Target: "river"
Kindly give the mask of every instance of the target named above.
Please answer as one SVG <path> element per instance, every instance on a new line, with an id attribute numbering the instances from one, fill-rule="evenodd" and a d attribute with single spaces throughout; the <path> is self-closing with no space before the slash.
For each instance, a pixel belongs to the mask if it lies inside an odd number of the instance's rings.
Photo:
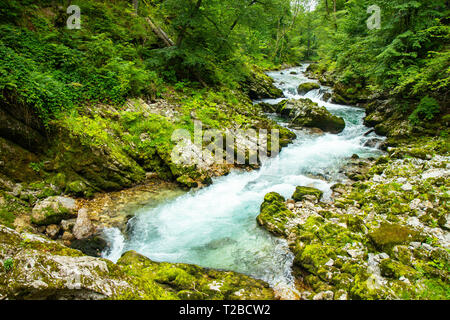
<path id="1" fill-rule="evenodd" d="M 325 107 L 332 113 L 345 119 L 346 127 L 343 133 L 318 135 L 299 130 L 295 141 L 283 149 L 278 156 L 264 162 L 259 170 L 249 172 L 235 171 L 228 175 L 214 179 L 213 184 L 200 190 L 192 191 L 154 207 L 144 207 L 139 209 L 129 223 L 130 233 L 126 240 L 117 229 L 110 229 L 106 232 L 112 244 L 111 248 L 102 256 L 115 262 L 124 251 L 134 250 L 156 261 L 188 263 L 223 270 L 230 270 L 243 273 L 266 281 L 287 299 L 295 297 L 294 279 L 291 273 L 293 258 L 285 240 L 274 237 L 257 225 L 256 220 L 260 206 L 266 193 L 275 191 L 288 198 L 293 194 L 296 186 L 303 185 L 313 186 L 324 191 L 325 200 L 329 199 L 332 185 L 344 178 L 340 170 L 354 153 L 363 158 L 376 155 L 380 152 L 363 144 L 375 134 L 363 135 L 370 129 L 363 125 L 364 110 L 356 107 L 339 105 L 324 101 L 322 97 L 325 92 L 330 92 L 330 88 L 323 86 L 319 89 L 308 92 L 305 96 L 298 95 L 296 89 L 301 82 L 317 82 L 304 77 L 307 64 L 297 67 L 268 73 L 275 81 L 276 86 L 282 89 L 287 98 L 298 98 L 307 97 Z M 265 100 L 265 102 L 276 103 L 282 99 Z"/>

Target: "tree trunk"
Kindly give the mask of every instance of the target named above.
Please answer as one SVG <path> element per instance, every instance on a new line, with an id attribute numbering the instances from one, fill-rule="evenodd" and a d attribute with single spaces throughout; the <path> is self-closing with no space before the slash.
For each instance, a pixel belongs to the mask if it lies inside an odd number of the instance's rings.
<path id="1" fill-rule="evenodd" d="M 155 34 L 164 42 L 167 47 L 174 46 L 174 43 L 163 30 L 155 25 L 150 18 L 147 17 L 146 20 L 147 22 L 150 26 Z"/>
<path id="2" fill-rule="evenodd" d="M 134 10 L 136 14 L 138 13 L 139 1 L 140 0 L 133 0 L 133 4 Z"/>
<path id="3" fill-rule="evenodd" d="M 334 19 L 334 23 L 335 31 L 337 31 L 337 25 L 336 10 L 336 0 L 333 0 L 333 5 Z"/>

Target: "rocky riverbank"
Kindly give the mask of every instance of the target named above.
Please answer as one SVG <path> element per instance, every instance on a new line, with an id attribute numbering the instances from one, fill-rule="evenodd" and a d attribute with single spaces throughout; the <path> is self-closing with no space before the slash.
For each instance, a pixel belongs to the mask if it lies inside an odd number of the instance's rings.
<path id="1" fill-rule="evenodd" d="M 56 242 L 34 234 L 17 232 L 0 224 L 0 299 L 109 299 L 116 300 L 131 299 L 135 300 L 146 299 L 152 300 L 163 299 L 224 299 L 228 300 L 253 299 L 275 299 L 273 291 L 266 283 L 238 273 L 210 270 L 191 265 L 183 264 L 156 263 L 134 252 L 126 252 L 116 265 L 108 260 L 83 255 L 80 251 L 71 249 Z"/>
<path id="2" fill-rule="evenodd" d="M 302 292 L 302 299 L 337 299 L 449 299 L 450 261 L 450 219 L 448 206 L 450 181 L 450 167 L 446 139 L 430 138 L 389 148 L 387 154 L 377 160 L 354 159 L 346 171 L 350 178 L 333 186 L 332 201 L 323 201 L 321 192 L 313 188 L 299 187 L 289 200 L 276 193 L 267 194 L 261 207 L 261 212 L 257 219 L 258 223 L 275 235 L 286 238 L 295 257 L 294 270 Z"/>

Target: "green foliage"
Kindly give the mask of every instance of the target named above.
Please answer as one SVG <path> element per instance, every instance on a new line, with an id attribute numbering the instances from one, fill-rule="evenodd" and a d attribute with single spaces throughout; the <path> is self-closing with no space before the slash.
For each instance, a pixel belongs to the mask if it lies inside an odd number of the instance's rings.
<path id="1" fill-rule="evenodd" d="M 419 124 L 422 120 L 428 121 L 432 121 L 435 116 L 440 113 L 440 107 L 438 103 L 435 99 L 428 96 L 424 96 L 416 108 L 409 117 L 411 124 L 415 125 Z"/>
<path id="2" fill-rule="evenodd" d="M 5 272 L 9 272 L 14 267 L 14 263 L 13 259 L 9 258 L 3 261 L 3 267 Z"/>
<path id="3" fill-rule="evenodd" d="M 336 21 L 329 1 L 321 0 L 314 11 L 307 13 L 313 21 L 311 32 L 319 42 L 314 48 L 314 52 L 321 60 L 321 66 L 315 73 L 332 75 L 332 81 L 356 91 L 368 90 L 400 99 L 408 99 L 409 104 L 417 102 L 426 95 L 444 105 L 449 86 L 450 64 L 450 53 L 449 49 L 450 29 L 447 22 L 448 8 L 444 0 L 428 1 L 378 0 L 374 1 L 364 0 L 336 1 Z M 378 5 L 381 10 L 380 29 L 369 30 L 366 23 L 371 14 L 366 11 L 370 5 Z M 422 116 L 432 119 L 436 109 L 428 103 L 413 114 L 411 124 L 417 124 Z"/>
<path id="4" fill-rule="evenodd" d="M 112 5 L 105 2 L 98 2 L 83 0 L 72 3 L 80 6 L 83 20 L 81 30 L 68 30 L 65 26 L 65 8 L 54 7 L 49 1 L 41 1 L 35 5 L 18 4 L 14 1 L 7 5 L 13 10 L 9 13 L 1 12 L 9 17 L 0 24 L 0 53 L 2 57 L 0 64 L 0 89 L 3 93 L 1 99 L 7 103 L 20 103 L 31 107 L 42 119 L 45 123 L 65 110 L 70 110 L 88 102 L 103 102 L 120 105 L 130 96 L 157 96 L 157 88 L 161 83 L 157 74 L 153 71 L 146 68 L 139 52 L 150 42 L 144 43 L 144 37 L 148 38 L 149 30 L 141 27 L 146 25 L 143 19 L 126 13 L 129 4 L 122 2 Z M 28 16 L 30 21 L 24 21 L 24 16 Z M 6 23 L 14 19 L 14 23 Z M 22 12 L 16 14 L 14 10 Z"/>

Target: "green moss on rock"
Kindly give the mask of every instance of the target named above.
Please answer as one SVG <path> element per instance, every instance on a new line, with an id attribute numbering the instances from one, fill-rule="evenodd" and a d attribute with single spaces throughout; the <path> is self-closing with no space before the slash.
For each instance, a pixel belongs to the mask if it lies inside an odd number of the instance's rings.
<path id="1" fill-rule="evenodd" d="M 299 85 L 297 89 L 298 94 L 303 95 L 307 93 L 312 90 L 321 88 L 320 87 L 320 85 L 316 83 L 312 82 L 307 82 Z"/>
<path id="2" fill-rule="evenodd" d="M 290 217 L 291 218 L 295 216 L 291 211 L 287 209 L 284 197 L 274 191 L 265 195 L 264 201 L 261 205 L 260 209 L 260 213 L 257 217 L 257 221 L 259 225 L 263 227 L 272 233 L 279 236 L 281 235 L 285 235 L 287 229 L 286 225 Z"/>
<path id="3" fill-rule="evenodd" d="M 312 196 L 314 198 L 319 202 L 323 195 L 323 193 L 321 190 L 311 187 L 299 186 L 297 186 L 295 191 L 293 195 L 292 194 L 292 199 L 296 201 L 301 201 L 308 197 L 308 196 Z"/>
<path id="4" fill-rule="evenodd" d="M 378 249 L 384 251 L 389 251 L 392 247 L 396 245 L 407 244 L 413 241 L 417 241 L 424 240 L 420 233 L 404 225 L 387 223 L 383 223 L 380 227 L 372 231 L 368 235 L 371 240 Z"/>

